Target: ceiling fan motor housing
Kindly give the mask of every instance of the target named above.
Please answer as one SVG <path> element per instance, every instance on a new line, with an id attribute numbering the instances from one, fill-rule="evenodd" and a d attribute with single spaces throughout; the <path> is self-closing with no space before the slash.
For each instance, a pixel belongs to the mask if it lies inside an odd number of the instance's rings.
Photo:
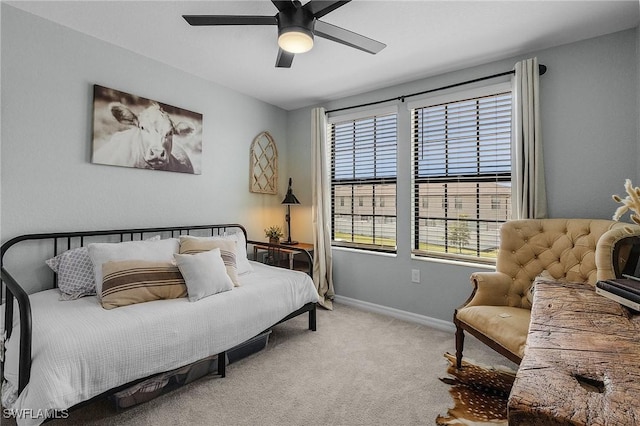
<path id="1" fill-rule="evenodd" d="M 278 43 L 281 48 L 291 53 L 303 53 L 309 51 L 313 46 L 315 17 L 309 12 L 302 8 L 293 8 L 277 13 L 278 35 Z"/>

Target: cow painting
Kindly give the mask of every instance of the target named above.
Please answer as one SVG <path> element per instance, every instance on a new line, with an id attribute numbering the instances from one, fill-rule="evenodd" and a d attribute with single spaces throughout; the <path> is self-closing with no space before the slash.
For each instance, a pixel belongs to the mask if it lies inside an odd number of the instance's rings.
<path id="1" fill-rule="evenodd" d="M 180 118 L 173 118 L 159 103 L 135 97 L 131 100 L 120 92 L 96 86 L 94 90 L 94 140 L 93 163 L 196 174 L 200 172 L 199 162 L 201 149 L 201 120 L 193 119 L 193 113 L 178 110 Z M 95 92 L 99 89 L 103 92 L 96 96 Z M 194 168 L 194 159 L 199 161 Z M 98 129 L 104 126 L 110 130 Z"/>

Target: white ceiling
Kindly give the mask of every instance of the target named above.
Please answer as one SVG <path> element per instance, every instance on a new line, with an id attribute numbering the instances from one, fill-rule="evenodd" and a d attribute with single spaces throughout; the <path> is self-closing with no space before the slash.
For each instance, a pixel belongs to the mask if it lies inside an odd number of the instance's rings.
<path id="1" fill-rule="evenodd" d="M 275 69 L 277 49 L 277 28 L 273 26 L 247 26 L 191 27 L 181 18 L 182 14 L 230 14 L 275 15 L 277 11 L 270 1 L 51 1 L 45 1 L 7 1 L 10 5 L 214 82 L 288 110 L 294 109 L 438 74 L 477 65 L 638 26 L 640 5 L 639 0 L 619 1 L 561 1 L 549 0 L 527 1 L 442 1 L 355 0 L 325 16 L 322 20 L 386 43 L 387 47 L 374 56 L 318 37 L 311 52 L 296 55 L 291 69 Z"/>

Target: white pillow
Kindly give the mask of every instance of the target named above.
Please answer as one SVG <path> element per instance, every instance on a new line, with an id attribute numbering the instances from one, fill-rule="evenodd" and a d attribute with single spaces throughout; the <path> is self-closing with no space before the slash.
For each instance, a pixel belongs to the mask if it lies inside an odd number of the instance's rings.
<path id="1" fill-rule="evenodd" d="M 247 254 L 247 244 L 244 233 L 241 231 L 238 232 L 225 237 L 236 241 L 237 247 L 237 259 L 238 273 L 241 274 L 252 272 L 253 268 L 249 262 Z"/>
<path id="2" fill-rule="evenodd" d="M 174 258 L 177 265 L 184 278 L 186 284 L 189 301 L 194 302 L 208 296 L 221 292 L 233 289 L 234 285 L 230 277 L 228 276 L 226 268 L 221 256 L 219 247 L 215 249 L 195 254 L 174 254 Z"/>
<path id="3" fill-rule="evenodd" d="M 58 280 L 57 284 L 61 293 L 60 300 L 74 300 L 86 296 L 96 295 L 96 288 L 95 281 L 94 266 L 89 256 L 87 247 L 78 247 L 80 248 L 71 249 L 59 254 L 45 262 L 57 275 Z M 145 240 L 146 241 L 156 241 L 160 240 L 160 234 Z"/>
<path id="4" fill-rule="evenodd" d="M 164 261 L 173 262 L 173 254 L 177 253 L 179 249 L 179 240 L 175 238 L 153 241 L 133 241 L 118 243 L 93 243 L 88 245 L 88 252 L 94 268 L 94 275 L 96 286 L 96 292 L 99 298 L 101 297 L 103 276 L 102 273 L 102 265 L 107 262 L 113 261 L 132 260 Z"/>
<path id="5" fill-rule="evenodd" d="M 207 240 L 230 240 L 236 242 L 236 263 L 238 276 L 247 273 L 254 271 L 247 257 L 247 250 L 246 245 L 247 245 L 244 233 L 241 231 L 239 232 L 224 236 L 200 237 L 185 235 L 179 236 L 182 238 L 189 238 Z"/>

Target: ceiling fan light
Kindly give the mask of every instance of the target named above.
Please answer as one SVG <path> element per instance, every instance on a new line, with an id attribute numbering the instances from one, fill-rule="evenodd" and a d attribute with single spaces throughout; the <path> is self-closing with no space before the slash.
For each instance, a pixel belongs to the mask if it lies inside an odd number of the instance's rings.
<path id="1" fill-rule="evenodd" d="M 309 32 L 305 32 L 298 28 L 288 31 L 282 31 L 279 35 L 278 40 L 278 44 L 281 49 L 294 54 L 303 53 L 312 49 L 314 43 L 312 34 Z"/>

